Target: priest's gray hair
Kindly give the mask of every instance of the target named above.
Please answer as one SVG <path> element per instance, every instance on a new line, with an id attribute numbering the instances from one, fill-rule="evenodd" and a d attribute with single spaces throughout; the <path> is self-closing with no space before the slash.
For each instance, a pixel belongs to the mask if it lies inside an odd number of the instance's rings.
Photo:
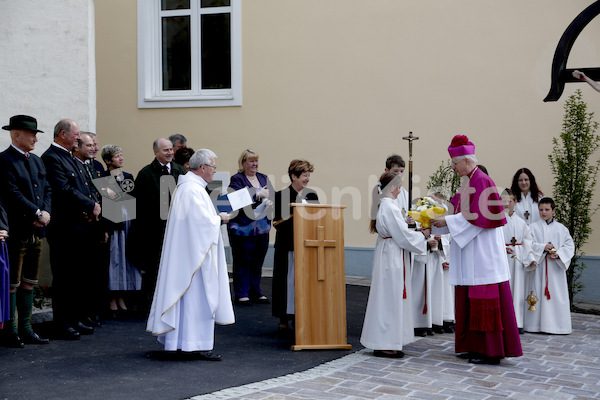
<path id="1" fill-rule="evenodd" d="M 470 160 L 476 164 L 479 162 L 474 154 L 466 154 L 468 155 L 457 156 L 457 162 L 463 159 L 467 159 Z"/>
<path id="2" fill-rule="evenodd" d="M 194 153 L 191 157 L 189 161 L 189 166 L 190 170 L 196 170 L 200 168 L 204 164 L 211 165 L 211 160 L 217 158 L 216 154 L 212 151 L 208 149 L 200 149 Z"/>

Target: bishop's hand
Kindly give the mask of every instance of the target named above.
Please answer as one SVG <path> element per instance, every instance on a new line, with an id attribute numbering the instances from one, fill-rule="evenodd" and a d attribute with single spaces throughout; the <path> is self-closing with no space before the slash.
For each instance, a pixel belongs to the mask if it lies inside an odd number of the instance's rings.
<path id="1" fill-rule="evenodd" d="M 445 216 L 444 215 L 440 215 L 442 216 L 439 216 L 430 220 L 429 223 L 431 225 L 439 228 L 447 225 Z"/>

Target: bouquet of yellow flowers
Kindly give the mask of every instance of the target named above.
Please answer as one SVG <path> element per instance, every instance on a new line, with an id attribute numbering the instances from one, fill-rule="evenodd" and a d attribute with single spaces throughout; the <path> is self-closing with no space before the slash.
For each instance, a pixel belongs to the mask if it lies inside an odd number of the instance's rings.
<path id="1" fill-rule="evenodd" d="M 429 221 L 439 215 L 442 215 L 446 213 L 446 209 L 429 197 L 420 198 L 417 203 L 416 203 L 409 212 L 412 219 L 421 224 L 422 228 L 429 228 L 430 226 Z"/>

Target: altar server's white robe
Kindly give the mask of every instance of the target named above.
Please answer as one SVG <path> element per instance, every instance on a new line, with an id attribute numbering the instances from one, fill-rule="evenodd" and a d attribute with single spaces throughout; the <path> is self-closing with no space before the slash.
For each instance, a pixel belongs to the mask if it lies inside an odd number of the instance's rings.
<path id="1" fill-rule="evenodd" d="M 220 227 L 221 221 L 205 189 L 206 182 L 191 171 L 180 177 L 173 199 L 167 223 L 156 287 L 147 325 L 147 330 L 158 337 L 158 341 L 165 345 L 165 350 L 202 351 L 212 350 L 214 343 L 214 324 L 233 324 L 235 319 L 232 306 L 224 248 Z"/>
<path id="2" fill-rule="evenodd" d="M 535 260 L 531 249 L 533 238 L 530 230 L 525 221 L 513 213 L 511 217 L 506 211 L 505 213 L 507 224 L 502 227 L 504 235 L 505 245 L 513 250 L 513 254 L 507 254 L 507 258 L 510 270 L 510 284 L 517 323 L 518 328 L 523 328 L 523 316 L 525 311 L 529 306 L 525 300 L 529 293 L 528 289 L 525 285 L 525 268 Z M 514 237 L 515 245 L 511 244 Z"/>
<path id="3" fill-rule="evenodd" d="M 443 279 L 442 296 L 441 296 L 443 304 L 443 321 L 454 322 L 455 320 L 454 291 L 454 287 L 449 282 L 449 269 L 442 270 Z M 441 262 L 443 263 L 447 262 L 450 263 L 450 248 L 451 234 L 442 234 L 442 242 L 443 252 Z"/>
<path id="4" fill-rule="evenodd" d="M 525 195 L 521 194 L 521 201 L 517 202 L 514 208 L 514 213 L 525 221 L 529 225 L 541 220 L 538 207 L 539 203 L 538 202 L 534 202 L 530 192 Z M 538 201 L 544 196 L 540 195 Z M 528 216 L 524 215 L 527 211 Z"/>
<path id="5" fill-rule="evenodd" d="M 411 292 L 411 275 L 409 251 L 421 254 L 426 253 L 426 240 L 422 234 L 409 229 L 400 210 L 391 198 L 383 197 L 377 214 L 376 225 L 379 236 L 375 250 L 371 285 L 360 343 L 367 348 L 378 350 L 402 350 L 403 346 L 414 341 L 414 337 Z M 406 298 L 402 297 L 406 287 Z"/>
<path id="6" fill-rule="evenodd" d="M 431 328 L 432 324 L 437 325 L 443 325 L 443 291 L 442 256 L 443 250 L 430 250 L 424 255 L 419 255 L 415 254 L 413 258 L 412 291 L 413 295 L 413 306 L 414 328 Z"/>
<path id="7" fill-rule="evenodd" d="M 533 273 L 527 273 L 526 287 L 530 287 L 532 276 L 534 280 L 535 293 L 539 301 L 535 306 L 537 311 L 526 311 L 524 321 L 524 330 L 530 332 L 541 332 L 557 334 L 567 334 L 572 332 L 570 308 L 566 272 L 574 255 L 574 244 L 567 228 L 555 220 L 549 224 L 542 220 L 530 226 L 534 238 L 533 249 L 537 265 Z M 550 241 L 557 250 L 559 258 L 555 259 L 550 258 L 544 248 Z M 546 283 L 548 283 L 548 290 L 550 294 L 549 300 L 545 293 Z"/>

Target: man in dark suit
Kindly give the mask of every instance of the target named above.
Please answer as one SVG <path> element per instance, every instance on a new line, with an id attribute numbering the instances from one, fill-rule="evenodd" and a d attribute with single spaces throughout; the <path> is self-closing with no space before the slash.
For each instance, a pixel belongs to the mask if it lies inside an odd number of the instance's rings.
<path id="1" fill-rule="evenodd" d="M 0 180 L 2 203 L 8 215 L 10 234 L 7 240 L 10 268 L 10 323 L 3 341 L 5 345 L 18 348 L 23 347 L 24 343 L 33 344 L 48 344 L 49 340 L 38 336 L 32 329 L 31 320 L 34 293 L 33 288 L 38 282 L 42 239 L 45 235 L 45 228 L 50 221 L 51 201 L 51 189 L 46 178 L 46 171 L 42 160 L 30 151 L 34 150 L 38 132 L 43 132 L 37 129 L 37 120 L 31 116 L 17 115 L 10 118 L 10 124 L 1 128 L 10 131 L 11 145 L 0 154 Z M 15 309 L 17 309 L 19 318 L 18 323 L 15 319 Z"/>
<path id="2" fill-rule="evenodd" d="M 85 275 L 84 279 L 88 284 L 84 299 L 85 313 L 84 324 L 94 327 L 102 327 L 100 314 L 107 309 L 108 286 L 109 244 L 109 225 L 105 219 L 100 217 L 99 221 L 92 221 L 89 225 L 87 231 L 89 240 L 87 250 L 94 256 L 89 258 L 86 269 L 82 271 Z M 96 135 L 90 132 L 80 132 L 81 138 L 73 152 L 77 165 L 82 168 L 86 175 L 91 189 L 99 200 L 104 196 L 108 195 L 108 188 L 94 186 L 94 179 L 106 177 L 102 167 L 98 168 L 94 163 L 98 148 L 97 142 L 93 141 Z"/>
<path id="3" fill-rule="evenodd" d="M 54 127 L 54 141 L 42 156 L 48 175 L 48 180 L 52 188 L 52 202 L 53 206 L 52 221 L 47 228 L 47 235 L 50 248 L 50 259 L 53 276 L 52 292 L 53 296 L 53 312 L 57 337 L 70 340 L 79 339 L 79 334 L 93 334 L 93 328 L 82 322 L 85 317 L 81 299 L 85 298 L 86 285 L 85 274 L 81 272 L 81 268 L 90 268 L 84 261 L 88 259 L 89 235 L 91 224 L 98 220 L 101 210 L 96 193 L 92 189 L 82 166 L 77 165 L 71 153 L 78 145 L 80 138 L 80 131 L 76 122 L 69 119 L 63 119 Z"/>
<path id="4" fill-rule="evenodd" d="M 156 282 L 157 275 L 171 194 L 174 190 L 179 176 L 187 173 L 186 169 L 172 161 L 174 155 L 172 143 L 168 138 L 158 138 L 153 144 L 155 159 L 141 170 L 136 177 L 132 194 L 136 199 L 136 219 L 133 223 L 129 238 L 128 251 L 130 258 L 136 267 L 143 271 L 142 282 L 142 290 L 146 307 L 150 306 Z M 161 187 L 161 179 L 164 183 Z"/>

